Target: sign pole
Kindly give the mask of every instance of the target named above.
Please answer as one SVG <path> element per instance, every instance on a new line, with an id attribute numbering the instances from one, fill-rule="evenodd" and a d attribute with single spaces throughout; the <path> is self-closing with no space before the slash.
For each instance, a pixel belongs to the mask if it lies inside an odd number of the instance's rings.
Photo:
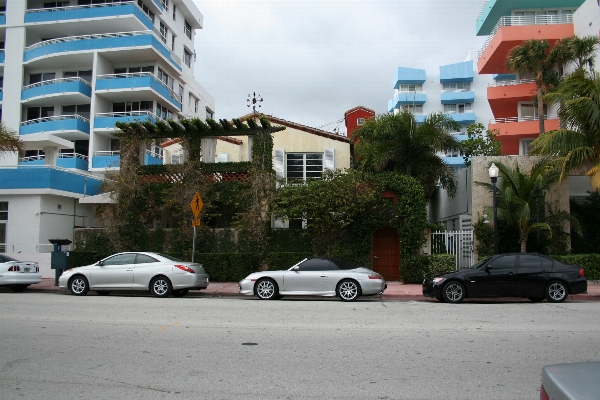
<path id="1" fill-rule="evenodd" d="M 192 256 L 192 263 L 194 263 L 195 251 L 196 233 L 196 226 L 194 226 L 193 229 L 194 229 L 193 234 L 193 239 Z"/>

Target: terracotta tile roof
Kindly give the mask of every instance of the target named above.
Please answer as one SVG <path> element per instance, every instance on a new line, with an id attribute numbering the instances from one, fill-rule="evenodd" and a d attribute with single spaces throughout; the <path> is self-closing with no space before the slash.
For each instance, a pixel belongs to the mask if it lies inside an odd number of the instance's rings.
<path id="1" fill-rule="evenodd" d="M 374 115 L 375 115 L 375 111 L 366 107 L 361 106 L 357 106 L 345 112 L 344 115 L 346 116 L 351 113 L 358 110 L 363 110 Z"/>
<path id="2" fill-rule="evenodd" d="M 269 115 L 263 114 L 259 114 L 259 116 L 264 116 L 268 120 L 273 123 L 302 131 L 320 136 L 339 141 L 347 143 L 353 143 L 350 139 L 345 136 L 329 132 L 292 122 Z M 254 114 L 248 114 L 241 117 L 240 120 L 244 121 L 250 118 L 254 117 Z"/>

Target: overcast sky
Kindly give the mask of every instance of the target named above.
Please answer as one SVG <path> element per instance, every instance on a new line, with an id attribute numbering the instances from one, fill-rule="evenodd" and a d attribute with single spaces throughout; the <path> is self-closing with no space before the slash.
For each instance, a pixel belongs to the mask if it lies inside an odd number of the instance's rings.
<path id="1" fill-rule="evenodd" d="M 240 0 L 194 0 L 204 17 L 204 26 L 196 35 L 196 79 L 216 100 L 216 119 L 240 117 L 252 110 L 247 105 L 248 95 L 255 92 L 264 100 L 259 110 L 266 114 L 316 128 L 343 118 L 344 112 L 358 105 L 369 107 L 379 113 L 386 113 L 387 103 L 393 96 L 392 80 L 398 66 L 437 70 L 439 66 L 462 61 L 467 51 L 481 48 L 485 37 L 475 37 L 475 21 L 486 0 Z"/>

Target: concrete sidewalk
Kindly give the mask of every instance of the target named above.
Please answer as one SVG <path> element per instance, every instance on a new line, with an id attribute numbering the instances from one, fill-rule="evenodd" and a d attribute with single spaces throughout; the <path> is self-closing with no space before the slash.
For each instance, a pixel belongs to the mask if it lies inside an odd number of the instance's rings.
<path id="1" fill-rule="evenodd" d="M 407 300 L 430 301 L 437 301 L 437 300 L 422 296 L 422 289 L 421 285 L 415 284 L 405 284 L 397 282 L 388 282 L 388 287 L 380 298 L 383 300 Z M 190 291 L 187 297 L 223 297 L 240 296 L 237 282 L 211 282 L 207 289 L 198 291 Z M 588 290 L 586 294 L 570 295 L 568 300 L 581 301 L 587 301 L 591 300 L 600 301 L 600 285 L 597 280 L 592 283 L 588 281 Z M 65 292 L 54 285 L 54 279 L 44 278 L 40 284 L 30 285 L 26 291 L 35 292 L 64 293 Z M 497 300 L 508 301 L 523 301 L 519 298 L 507 299 L 487 299 L 473 299 L 470 301 L 493 301 Z"/>

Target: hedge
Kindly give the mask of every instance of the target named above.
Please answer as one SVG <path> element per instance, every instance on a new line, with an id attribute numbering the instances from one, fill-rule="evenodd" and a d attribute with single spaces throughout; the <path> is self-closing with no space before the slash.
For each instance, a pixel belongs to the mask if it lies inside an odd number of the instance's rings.
<path id="1" fill-rule="evenodd" d="M 455 256 L 451 254 L 433 254 L 431 255 L 415 257 L 402 263 L 401 270 L 402 279 L 405 284 L 422 284 L 424 278 L 430 276 L 438 275 L 447 272 L 456 270 L 456 265 Z"/>

